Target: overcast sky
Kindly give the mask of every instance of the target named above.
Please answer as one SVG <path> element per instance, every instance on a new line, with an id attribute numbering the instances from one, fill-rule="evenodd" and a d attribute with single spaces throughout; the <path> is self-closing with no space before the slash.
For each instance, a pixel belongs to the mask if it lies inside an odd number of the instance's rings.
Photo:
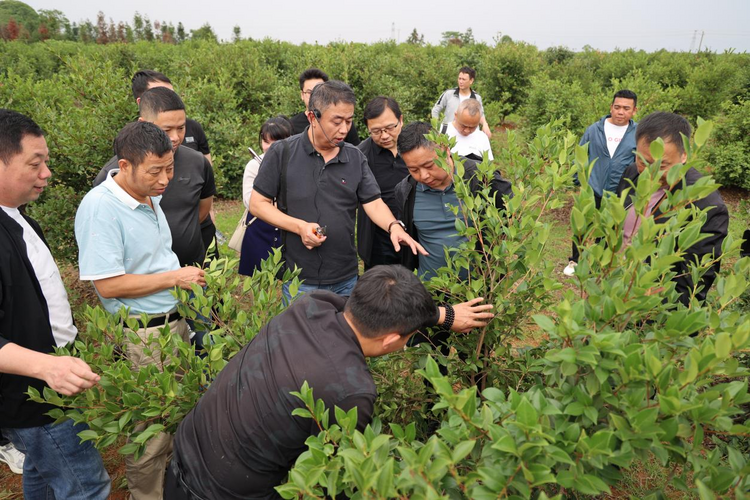
<path id="1" fill-rule="evenodd" d="M 196 29 L 208 21 L 221 39 L 231 40 L 233 26 L 239 25 L 243 37 L 262 38 L 269 37 L 294 43 L 325 43 L 338 40 L 368 43 L 393 38 L 403 42 L 415 27 L 428 43 L 439 44 L 443 31 L 464 31 L 471 26 L 476 40 L 491 43 L 498 33 L 545 48 L 561 44 L 577 51 L 586 45 L 602 50 L 633 48 L 651 51 L 663 48 L 684 51 L 697 48 L 703 35 L 702 47 L 718 51 L 733 48 L 741 52 L 750 51 L 750 0 L 634 0 L 630 1 L 576 0 L 457 1 L 427 0 L 386 1 L 358 0 L 337 3 L 308 0 L 267 1 L 195 0 L 129 0 L 114 2 L 99 0 L 23 0 L 36 9 L 59 9 L 73 22 L 88 18 L 94 23 L 99 10 L 103 11 L 108 19 L 132 23 L 133 14 L 137 11 L 153 20 L 172 22 L 175 26 L 180 20 L 188 30 Z"/>

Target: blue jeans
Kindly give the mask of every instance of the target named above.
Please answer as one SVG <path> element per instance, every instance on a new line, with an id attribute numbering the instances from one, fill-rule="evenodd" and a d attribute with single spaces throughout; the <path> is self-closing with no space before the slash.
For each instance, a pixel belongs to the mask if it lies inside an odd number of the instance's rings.
<path id="1" fill-rule="evenodd" d="M 75 425 L 70 419 L 58 425 L 48 424 L 43 426 L 27 428 L 3 428 L 2 432 L 14 445 L 17 449 L 26 455 L 23 470 L 23 492 L 25 500 L 95 500 L 108 498 L 110 492 L 111 482 L 103 464 L 101 456 L 89 440 L 81 444 L 77 433 L 89 428 L 84 424 Z"/>
<path id="2" fill-rule="evenodd" d="M 297 296 L 298 297 L 304 293 L 315 290 L 329 290 L 339 295 L 349 297 L 357 281 L 358 277 L 356 275 L 351 278 L 337 283 L 325 285 L 316 285 L 304 283 L 300 284 Z M 285 282 L 282 287 L 282 291 L 284 299 L 287 304 L 291 302 L 291 295 L 289 289 L 289 282 Z"/>

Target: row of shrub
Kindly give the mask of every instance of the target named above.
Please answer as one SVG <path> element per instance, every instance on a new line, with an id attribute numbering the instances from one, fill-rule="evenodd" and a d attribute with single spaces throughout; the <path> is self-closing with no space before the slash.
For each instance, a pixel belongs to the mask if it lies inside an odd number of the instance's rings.
<path id="1" fill-rule="evenodd" d="M 176 45 L 146 43 L 95 45 L 56 41 L 33 44 L 0 42 L 0 105 L 28 113 L 47 130 L 55 173 L 55 186 L 34 209 L 36 216 L 49 221 L 45 226 L 60 228 L 51 238 L 58 257 L 71 257 L 73 250 L 68 248 L 75 208 L 98 171 L 112 154 L 111 141 L 122 126 L 138 114 L 129 87 L 130 77 L 137 69 L 150 68 L 162 71 L 172 78 L 188 106 L 188 115 L 202 122 L 210 139 L 221 197 L 239 197 L 248 145 L 256 146 L 258 129 L 264 120 L 278 114 L 291 115 L 301 110 L 297 80 L 300 72 L 313 65 L 352 85 L 358 97 L 356 122 L 361 134 L 366 130 L 361 120 L 363 108 L 371 98 L 381 94 L 393 96 L 402 105 L 407 121 L 427 118 L 436 98 L 444 89 L 455 84 L 457 68 L 468 64 L 478 70 L 475 88 L 484 98 L 489 122 L 496 126 L 511 115 L 525 131 L 558 118 L 575 134 L 583 133 L 584 127 L 606 113 L 613 92 L 626 86 L 639 94 L 640 115 L 659 109 L 680 112 L 695 122 L 698 116 L 717 120 L 721 132 L 709 154 L 716 177 L 723 183 L 750 188 L 750 144 L 746 103 L 750 87 L 750 57 L 746 54 L 687 53 L 627 51 L 606 53 L 590 50 L 576 53 L 560 47 L 541 51 L 529 44 L 508 42 L 493 47 L 482 44 L 442 47 L 392 43 L 362 44 L 296 45 L 271 40 L 246 41 L 230 44 L 192 42 Z"/>

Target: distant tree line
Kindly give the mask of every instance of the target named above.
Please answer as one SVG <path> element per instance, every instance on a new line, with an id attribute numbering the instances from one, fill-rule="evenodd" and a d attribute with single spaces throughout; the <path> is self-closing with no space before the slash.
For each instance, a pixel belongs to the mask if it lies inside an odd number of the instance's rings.
<path id="1" fill-rule="evenodd" d="M 206 23 L 199 29 L 187 31 L 180 21 L 176 26 L 171 22 L 155 20 L 151 21 L 148 15 L 142 15 L 138 12 L 135 13 L 131 24 L 121 21 L 116 23 L 101 11 L 97 15 L 96 23 L 88 19 L 77 22 L 71 22 L 62 11 L 41 9 L 37 12 L 32 7 L 18 0 L 1 0 L 0 5 L 0 39 L 8 41 L 17 40 L 33 42 L 53 39 L 102 44 L 115 43 L 133 43 L 141 41 L 154 41 L 171 44 L 181 43 L 191 39 L 217 42 L 218 38 L 210 24 Z M 235 39 L 238 39 L 239 27 L 235 27 Z"/>

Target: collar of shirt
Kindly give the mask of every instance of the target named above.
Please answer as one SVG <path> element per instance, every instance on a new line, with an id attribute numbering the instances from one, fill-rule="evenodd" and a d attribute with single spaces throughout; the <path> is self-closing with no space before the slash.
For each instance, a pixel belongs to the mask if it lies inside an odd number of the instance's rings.
<path id="1" fill-rule="evenodd" d="M 374 141 L 372 141 L 372 147 L 376 157 L 380 155 L 384 153 L 382 152 L 387 152 L 390 158 L 394 160 L 398 158 L 400 158 L 400 154 L 398 153 L 394 156 L 392 152 L 389 150 L 381 147 Z"/>
<path id="2" fill-rule="evenodd" d="M 430 188 L 429 186 L 420 182 L 417 182 L 417 190 L 422 192 L 445 193 L 450 193 L 454 191 L 454 184 L 452 183 L 447 187 L 443 190 Z"/>
<path id="3" fill-rule="evenodd" d="M 310 156 L 314 154 L 320 154 L 314 147 L 309 138 L 308 133 L 309 126 L 302 132 L 300 140 L 303 150 L 306 154 Z M 336 160 L 340 163 L 347 163 L 349 160 L 348 154 L 346 146 L 339 148 L 339 152 L 334 159 L 331 160 L 327 163 L 330 163 Z"/>
<path id="4" fill-rule="evenodd" d="M 118 169 L 113 169 L 108 173 L 103 185 L 120 201 L 133 211 L 142 204 L 130 195 L 114 180 L 114 176 L 116 175 L 121 171 Z M 157 203 L 161 200 L 161 196 L 154 197 L 151 197 L 152 201 Z"/>

